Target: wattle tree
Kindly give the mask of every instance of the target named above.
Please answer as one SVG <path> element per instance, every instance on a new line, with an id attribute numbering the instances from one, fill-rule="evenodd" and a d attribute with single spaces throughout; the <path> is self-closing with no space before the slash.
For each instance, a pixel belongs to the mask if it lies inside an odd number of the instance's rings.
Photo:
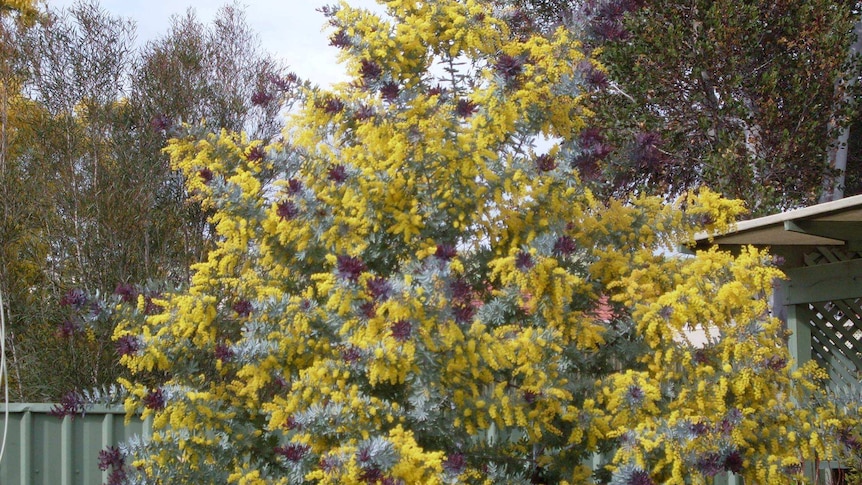
<path id="1" fill-rule="evenodd" d="M 839 436 L 851 444 L 853 421 L 826 400 L 815 406 L 823 373 L 813 367 L 798 369 L 789 359 L 780 322 L 768 315 L 768 294 L 779 273 L 768 254 L 749 247 L 737 255 L 711 250 L 686 258 L 670 252 L 698 231 L 726 230 L 743 210 L 742 202 L 725 200 L 709 190 L 688 191 L 673 204 L 648 196 L 599 202 L 581 181 L 577 170 L 587 118 L 582 68 L 595 65 L 565 28 L 548 35 L 513 29 L 512 13 L 471 0 L 407 1 L 385 1 L 387 17 L 345 6 L 323 10 L 352 81 L 327 90 L 294 86 L 299 108 L 289 117 L 282 141 L 266 145 L 231 132 L 209 133 L 195 127 L 170 142 L 171 162 L 187 177 L 189 192 L 211 215 L 217 246 L 194 270 L 189 288 L 157 295 L 122 291 L 121 322 L 113 336 L 133 377 L 123 382 L 127 412 L 153 416 L 154 437 L 102 453 L 113 483 L 612 483 L 616 484 L 697 483 L 726 470 L 761 483 L 790 483 L 805 459 L 834 457 Z M 689 337 L 696 326 L 705 332 L 701 342 Z"/>

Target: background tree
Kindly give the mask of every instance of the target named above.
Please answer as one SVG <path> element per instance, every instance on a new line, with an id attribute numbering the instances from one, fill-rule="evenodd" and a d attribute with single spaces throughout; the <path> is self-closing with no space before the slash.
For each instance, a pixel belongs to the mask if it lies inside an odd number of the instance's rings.
<path id="1" fill-rule="evenodd" d="M 114 343 L 109 340 L 113 325 L 101 316 L 104 297 L 118 290 L 126 296 L 134 285 L 147 297 L 163 288 L 187 284 L 190 265 L 204 257 L 213 230 L 207 222 L 208 214 L 187 197 L 182 175 L 172 170 L 162 150 L 176 123 L 183 121 L 250 132 L 266 140 L 277 135 L 275 120 L 281 108 L 281 91 L 288 83 L 279 64 L 262 52 L 239 7 L 222 7 L 211 25 L 200 24 L 192 14 L 176 19 L 170 32 L 143 47 L 135 47 L 133 23 L 110 15 L 93 2 L 80 2 L 67 10 L 42 12 L 27 25 L 4 19 L 4 79 L 11 95 L 5 98 L 3 177 L 4 181 L 3 286 L 9 296 L 9 344 L 18 400 L 54 400 L 71 388 L 92 388 L 112 383 L 120 372 Z M 246 53 L 241 59 L 226 59 L 221 50 Z M 60 373 L 55 362 L 66 362 Z"/>
<path id="2" fill-rule="evenodd" d="M 666 191 L 674 193 L 703 183 L 729 196 L 746 200 L 756 215 L 816 202 L 830 171 L 828 140 L 836 139 L 835 127 L 847 124 L 845 95 L 838 80 L 848 79 L 846 62 L 855 16 L 848 2 L 776 2 L 717 5 L 694 1 L 651 3 L 619 19 L 620 11 L 628 8 L 619 2 L 609 2 L 598 8 L 592 29 L 597 37 L 606 39 L 602 59 L 609 67 L 608 78 L 618 84 L 597 100 L 596 111 L 610 129 L 605 132 L 620 156 L 608 158 L 604 173 L 613 177 L 613 185 L 628 190 Z M 629 143 L 618 136 L 629 132 Z"/>
<path id="3" fill-rule="evenodd" d="M 208 126 L 233 130 L 244 130 L 263 140 L 269 140 L 278 134 L 277 123 L 281 106 L 281 92 L 286 84 L 284 69 L 273 59 L 261 51 L 259 43 L 238 7 L 234 5 L 221 8 L 211 26 L 203 25 L 190 10 L 184 17 L 175 17 L 167 35 L 145 45 L 134 71 L 129 104 L 136 130 L 129 130 L 128 146 L 134 151 L 126 155 L 140 165 L 151 167 L 147 176 L 135 182 L 140 200 L 146 200 L 152 215 L 145 223 L 153 229 L 152 239 L 173 246 L 158 253 L 173 259 L 167 262 L 175 281 L 185 283 L 188 279 L 188 262 L 202 259 L 207 247 L 205 235 L 212 231 L 207 222 L 208 215 L 196 204 L 188 203 L 182 177 L 171 170 L 166 157 L 161 151 L 176 124 L 205 122 Z M 244 52 L 240 59 L 225 59 L 223 52 Z"/>
<path id="4" fill-rule="evenodd" d="M 144 46 L 133 73 L 129 105 L 136 128 L 128 131 L 129 137 L 126 144 L 133 152 L 126 155 L 137 164 L 151 168 L 134 183 L 138 198 L 154 209 L 146 222 L 147 227 L 153 227 L 152 239 L 177 246 L 159 252 L 165 256 L 174 255 L 168 265 L 176 282 L 188 282 L 188 262 L 201 260 L 209 248 L 205 235 L 213 232 L 207 221 L 209 215 L 196 204 L 188 202 L 183 177 L 171 170 L 166 156 L 161 151 L 175 126 L 182 123 L 204 123 L 212 128 L 246 132 L 266 142 L 279 135 L 283 92 L 291 81 L 283 67 L 262 50 L 242 12 L 236 4 L 220 8 L 211 26 L 201 23 L 192 11 L 173 18 L 168 34 Z M 227 57 L 226 52 L 244 54 Z"/>
<path id="5" fill-rule="evenodd" d="M 730 197 L 745 199 L 754 216 L 817 202 L 834 175 L 831 142 L 851 120 L 859 98 L 858 84 L 847 82 L 859 77 L 860 63 L 848 61 L 848 51 L 860 13 L 856 3 L 821 0 L 786 2 L 704 2 L 696 0 L 645 2 L 636 0 L 558 1 L 517 1 L 541 29 L 563 24 L 583 35 L 608 71 L 587 70 L 582 74 L 599 89 L 590 106 L 597 114 L 592 127 L 582 133 L 583 154 L 579 161 L 582 173 L 604 185 L 599 194 L 645 193 L 675 195 L 704 184 Z M 859 168 L 849 165 L 852 179 Z"/>
<path id="6" fill-rule="evenodd" d="M 2 207 L 2 219 L 0 223 L 0 277 L 0 290 L 4 297 L 4 311 L 10 318 L 14 318 L 13 312 L 41 314 L 40 299 L 43 295 L 43 277 L 38 262 L 47 250 L 46 245 L 39 239 L 41 220 L 45 213 L 25 203 L 26 195 L 39 187 L 25 183 L 19 177 L 19 170 L 15 161 L 22 146 L 18 141 L 28 139 L 28 125 L 22 121 L 32 106 L 21 93 L 24 77 L 21 67 L 21 46 L 19 41 L 21 33 L 31 27 L 35 12 L 33 2 L 3 1 L 0 5 L 0 203 Z"/>
<path id="7" fill-rule="evenodd" d="M 729 470 L 761 483 L 790 483 L 801 460 L 835 454 L 828 440 L 856 424 L 826 400 L 815 410 L 808 394 L 819 395 L 816 368 L 791 371 L 778 320 L 768 316 L 768 294 L 777 271 L 766 254 L 749 248 L 737 256 L 710 250 L 684 260 L 659 250 L 686 240 L 697 230 L 724 230 L 744 208 L 709 191 L 689 192 L 676 206 L 648 196 L 598 202 L 574 170 L 586 121 L 580 80 L 571 73 L 589 62 L 566 28 L 547 36 L 511 28 L 516 18 L 474 0 L 390 3 L 385 18 L 353 8 L 325 9 L 352 82 L 331 90 L 299 89 L 302 107 L 288 122 L 288 140 L 271 144 L 260 158 L 259 143 L 241 134 L 190 129 L 169 142 L 173 164 L 184 172 L 189 188 L 213 214 L 217 245 L 195 269 L 190 288 L 125 307 L 115 337 L 134 376 L 124 381 L 127 410 L 154 416 L 154 439 L 107 452 L 114 481 L 182 483 L 587 483 L 592 480 L 617 484 L 689 483 Z M 594 452 L 613 452 L 612 466 L 595 474 L 582 462 Z M 685 331 L 700 323 L 709 336 L 701 347 L 687 340 Z M 559 140 L 547 150 L 536 148 L 540 138 Z M 284 174 L 269 185 L 270 172 Z"/>
<path id="8" fill-rule="evenodd" d="M 10 321 L 14 339 L 13 365 L 20 375 L 19 393 L 38 398 L 55 397 L 64 384 L 91 387 L 113 380 L 118 373 L 112 344 L 105 336 L 106 329 L 84 334 L 82 317 L 94 318 L 97 309 L 84 295 L 108 295 L 138 263 L 140 235 L 128 237 L 141 211 L 124 192 L 124 181 L 139 168 L 117 155 L 118 145 L 114 137 L 122 128 L 124 90 L 128 84 L 128 73 L 134 59 L 132 23 L 109 15 L 93 3 L 78 3 L 67 11 L 41 13 L 38 23 L 21 37 L 26 96 L 34 108 L 26 122 L 32 138 L 21 141 L 23 148 L 17 160 L 19 178 L 31 191 L 18 200 L 32 209 L 47 213 L 39 230 L 47 249 L 30 263 L 43 275 L 40 303 L 47 313 L 39 314 L 22 313 Z M 66 364 L 58 371 L 57 359 Z"/>

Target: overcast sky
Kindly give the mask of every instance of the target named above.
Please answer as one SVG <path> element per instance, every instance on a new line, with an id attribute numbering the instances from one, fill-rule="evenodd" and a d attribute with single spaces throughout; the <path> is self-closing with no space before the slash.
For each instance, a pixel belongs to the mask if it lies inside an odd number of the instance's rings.
<path id="1" fill-rule="evenodd" d="M 248 23 L 259 34 L 264 50 L 284 60 L 300 77 L 324 85 L 343 79 L 341 67 L 336 64 L 337 49 L 328 46 L 328 35 L 322 31 L 326 19 L 316 9 L 324 5 L 337 4 L 338 0 L 240 0 L 240 5 L 245 5 Z M 143 42 L 166 33 L 172 15 L 182 14 L 190 7 L 194 9 L 202 22 L 210 23 L 219 7 L 230 2 L 217 0 L 99 0 L 102 8 L 114 14 L 131 19 L 136 22 L 138 41 Z M 347 0 L 351 5 L 377 9 L 375 0 Z M 46 0 L 50 6 L 58 8 L 72 5 L 77 0 Z"/>

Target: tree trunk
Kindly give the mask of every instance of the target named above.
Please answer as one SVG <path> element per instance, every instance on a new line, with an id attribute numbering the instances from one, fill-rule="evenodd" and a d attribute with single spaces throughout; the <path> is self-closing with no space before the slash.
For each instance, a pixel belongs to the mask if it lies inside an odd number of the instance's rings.
<path id="1" fill-rule="evenodd" d="M 821 198 L 820 202 L 826 202 L 840 199 L 844 197 L 845 175 L 847 168 L 848 148 L 848 144 L 850 133 L 850 124 L 842 128 L 836 140 L 829 150 L 829 165 L 837 172 L 835 176 L 831 178 L 827 178 Z M 862 54 L 862 17 L 857 22 L 854 29 L 855 39 L 850 48 L 849 53 L 849 58 L 852 59 L 856 56 Z M 858 82 L 854 75 L 846 81 L 848 84 Z M 848 95 L 846 86 L 844 96 Z"/>

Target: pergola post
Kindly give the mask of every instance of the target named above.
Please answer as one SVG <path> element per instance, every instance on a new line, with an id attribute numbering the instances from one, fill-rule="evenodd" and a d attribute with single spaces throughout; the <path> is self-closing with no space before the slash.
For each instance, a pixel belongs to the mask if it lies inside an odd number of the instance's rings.
<path id="1" fill-rule="evenodd" d="M 789 304 L 784 306 L 785 320 L 787 328 L 790 334 L 788 338 L 788 347 L 792 360 L 792 369 L 798 369 L 812 358 L 812 337 L 810 324 L 812 313 L 809 305 L 804 303 L 797 303 L 795 304 Z M 815 476 L 814 463 L 807 461 L 802 464 L 802 471 L 805 477 L 809 480 L 813 480 Z"/>
<path id="2" fill-rule="evenodd" d="M 794 368 L 799 368 L 811 359 L 812 355 L 812 340 L 810 324 L 811 316 L 811 311 L 808 304 L 792 304 L 786 306 L 786 324 L 790 334 L 788 340 L 788 346 L 793 362 Z"/>

